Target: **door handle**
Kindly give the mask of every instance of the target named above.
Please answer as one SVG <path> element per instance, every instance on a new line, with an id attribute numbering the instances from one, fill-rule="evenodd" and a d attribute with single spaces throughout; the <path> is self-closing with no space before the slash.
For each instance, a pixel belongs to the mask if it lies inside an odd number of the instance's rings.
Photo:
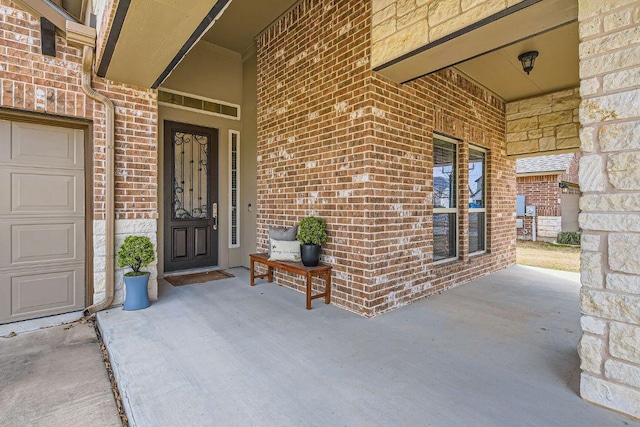
<path id="1" fill-rule="evenodd" d="M 218 226 L 218 205 L 217 203 L 213 203 L 212 206 L 212 212 L 213 226 L 213 230 L 217 230 Z"/>

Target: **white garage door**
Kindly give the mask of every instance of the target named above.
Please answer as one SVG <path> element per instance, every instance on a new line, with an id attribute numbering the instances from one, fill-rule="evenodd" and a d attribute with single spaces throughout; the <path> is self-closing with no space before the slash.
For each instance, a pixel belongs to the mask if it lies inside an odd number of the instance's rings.
<path id="1" fill-rule="evenodd" d="M 84 308 L 85 288 L 84 157 L 84 135 L 82 130 L 0 120 L 0 324 L 78 310 Z"/>

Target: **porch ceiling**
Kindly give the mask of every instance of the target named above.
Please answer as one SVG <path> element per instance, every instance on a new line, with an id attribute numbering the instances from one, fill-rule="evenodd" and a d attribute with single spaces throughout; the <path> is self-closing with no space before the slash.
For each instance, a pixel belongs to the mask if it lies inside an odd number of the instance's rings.
<path id="1" fill-rule="evenodd" d="M 51 0 L 51 2 L 62 8 L 77 20 L 80 22 L 83 22 L 88 0 Z"/>
<path id="2" fill-rule="evenodd" d="M 449 66 L 454 66 L 473 79 L 507 101 L 525 98 L 565 88 L 578 86 L 578 45 L 577 0 L 546 0 L 536 2 L 507 14 L 497 14 L 405 55 L 376 68 L 378 72 L 397 82 L 404 82 Z M 530 75 L 523 72 L 517 55 L 530 50 L 537 50 L 540 54 Z"/>
<path id="3" fill-rule="evenodd" d="M 280 16 L 299 1 L 297 0 L 233 0 L 220 18 L 210 30 L 204 35 L 203 40 L 239 53 L 243 53 L 253 45 L 255 37 L 265 29 Z"/>
<path id="4" fill-rule="evenodd" d="M 455 67 L 474 80 L 498 95 L 506 101 L 511 101 L 530 97 L 567 88 L 579 87 L 578 31 L 578 23 L 574 22 L 564 26 L 494 51 L 456 65 Z M 534 68 L 529 75 L 525 73 L 518 58 L 519 54 L 532 50 L 539 51 L 539 56 L 535 61 Z"/>
<path id="5" fill-rule="evenodd" d="M 191 49 L 202 38 L 209 42 L 240 53 L 246 51 L 253 43 L 254 37 L 298 1 L 294 0 L 272 0 L 268 1 L 254 0 L 204 0 L 190 3 L 186 8 L 183 0 L 120 0 L 114 20 L 98 70 L 98 75 L 113 80 L 145 87 L 158 87 Z"/>
<path id="6" fill-rule="evenodd" d="M 224 10 L 230 0 L 203 0 L 189 3 L 187 8 L 182 0 L 119 0 L 113 23 L 105 45 L 105 50 L 98 68 L 98 75 L 113 80 L 144 87 L 157 87 L 169 74 Z"/>

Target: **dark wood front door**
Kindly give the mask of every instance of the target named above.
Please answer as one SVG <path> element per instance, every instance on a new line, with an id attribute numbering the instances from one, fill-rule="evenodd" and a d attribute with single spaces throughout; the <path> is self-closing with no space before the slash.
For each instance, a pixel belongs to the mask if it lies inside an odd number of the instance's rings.
<path id="1" fill-rule="evenodd" d="M 164 271 L 171 271 L 216 266 L 218 261 L 218 130 L 173 122 L 165 121 L 164 196 Z"/>

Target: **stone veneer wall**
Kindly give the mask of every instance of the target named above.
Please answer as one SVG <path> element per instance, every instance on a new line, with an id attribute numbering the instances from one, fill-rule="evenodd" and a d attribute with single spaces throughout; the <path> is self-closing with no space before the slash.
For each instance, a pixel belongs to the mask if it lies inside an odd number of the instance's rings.
<path id="1" fill-rule="evenodd" d="M 521 0 L 372 0 L 373 13 L 372 18 L 372 38 L 371 59 L 372 67 L 375 67 L 446 36 L 456 31 L 523 1 Z"/>
<path id="2" fill-rule="evenodd" d="M 562 216 L 539 216 L 536 218 L 537 222 L 537 239 L 552 242 L 557 239 L 557 234 L 561 231 L 562 221 Z"/>
<path id="3" fill-rule="evenodd" d="M 93 146 L 93 169 L 87 169 L 86 174 L 93 174 L 94 232 L 95 257 L 93 263 L 97 270 L 94 274 L 94 300 L 99 299 L 104 289 L 104 273 L 98 269 L 104 265 L 104 252 L 99 243 L 104 241 L 100 233 L 100 222 L 104 223 L 105 147 L 104 113 L 101 105 L 86 97 L 81 88 L 82 50 L 68 45 L 63 37 L 56 37 L 57 54 L 55 58 L 42 55 L 40 45 L 40 22 L 9 0 L 0 0 L 0 106 L 21 111 L 89 120 L 91 125 L 90 142 Z M 112 99 L 116 107 L 115 115 L 116 137 L 116 187 L 115 191 L 116 217 L 121 220 L 131 220 L 133 224 L 145 223 L 142 232 L 153 234 L 157 213 L 157 97 L 155 91 L 121 84 L 94 76 L 94 88 Z M 138 232 L 137 226 L 124 226 L 125 221 L 119 221 L 120 228 Z M 154 279 L 150 284 L 152 295 L 157 295 L 157 283 Z M 123 292 L 120 283 L 116 292 Z M 104 10 L 109 14 L 113 11 Z"/>
<path id="4" fill-rule="evenodd" d="M 105 248 L 104 241 L 106 237 L 104 220 L 96 220 L 93 224 L 94 248 L 94 301 L 100 300 L 104 297 L 106 277 L 105 266 Z M 144 235 L 150 238 L 157 249 L 157 221 L 154 219 L 117 219 L 115 226 L 115 243 L 117 248 L 121 245 L 127 236 L 132 234 L 139 235 Z M 115 293 L 113 305 L 124 303 L 125 292 L 124 280 L 123 278 L 125 270 L 117 268 L 115 276 Z M 157 260 L 142 270 L 150 272 L 148 288 L 149 298 L 153 300 L 157 299 L 158 292 L 157 283 Z"/>
<path id="5" fill-rule="evenodd" d="M 327 219 L 330 238 L 323 250 L 323 260 L 334 265 L 332 303 L 368 316 L 372 316 L 509 265 L 515 261 L 515 167 L 504 151 L 504 103 L 451 69 L 439 72 L 404 85 L 391 83 L 370 70 L 370 1 L 353 1 L 306 0 L 287 13 L 258 39 L 258 246 L 266 251 L 268 226 L 293 225 L 306 215 L 315 214 Z M 486 254 L 470 257 L 468 251 L 467 194 L 460 195 L 460 261 L 434 267 L 432 257 L 432 139 L 435 131 L 460 139 L 460 188 L 465 188 L 469 143 L 487 148 L 488 250 Z M 299 277 L 279 272 L 275 281 L 290 287 L 303 288 Z"/>
<path id="6" fill-rule="evenodd" d="M 582 397 L 597 404 L 640 418 L 640 258 L 637 254 L 640 245 L 640 3 L 630 0 L 593 1 L 579 0 L 580 68 L 582 104 L 580 110 L 580 120 L 583 128 L 580 134 L 583 156 L 580 161 L 580 185 L 583 192 L 580 202 L 580 225 L 583 230 L 581 266 L 581 302 L 583 335 L 579 348 L 582 363 L 581 392 Z"/>
<path id="7" fill-rule="evenodd" d="M 507 155 L 516 155 L 538 153 L 542 156 L 546 152 L 556 152 L 560 150 L 574 150 L 580 147 L 578 109 L 581 99 L 579 89 L 575 88 L 517 101 L 507 103 L 506 111 L 507 115 Z"/>

